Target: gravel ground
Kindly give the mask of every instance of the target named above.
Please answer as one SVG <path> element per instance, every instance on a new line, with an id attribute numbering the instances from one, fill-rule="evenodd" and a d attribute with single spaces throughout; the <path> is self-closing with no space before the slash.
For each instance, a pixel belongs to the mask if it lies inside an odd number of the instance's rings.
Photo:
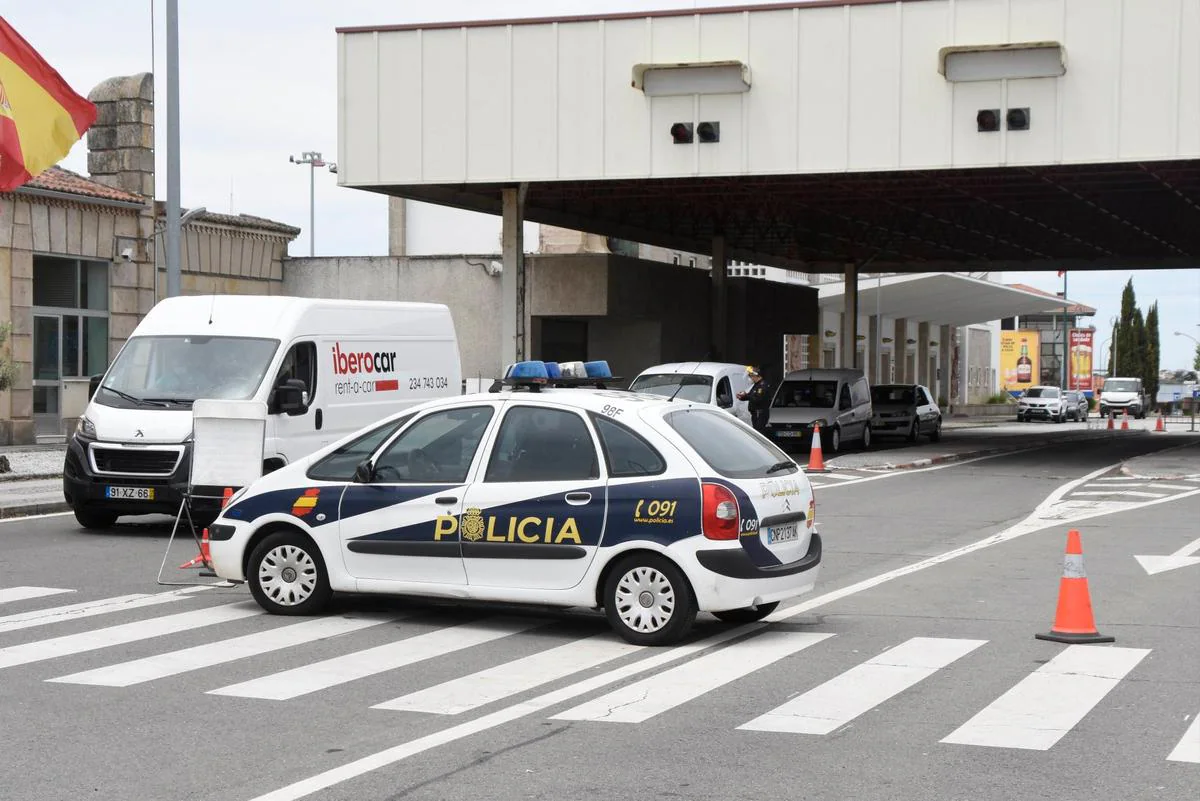
<path id="1" fill-rule="evenodd" d="M 46 449 L 42 448 L 34 450 L 8 450 L 1 454 L 7 458 L 11 468 L 12 472 L 0 474 L 0 481 L 25 479 L 44 476 L 61 474 L 65 455 L 65 449 Z"/>

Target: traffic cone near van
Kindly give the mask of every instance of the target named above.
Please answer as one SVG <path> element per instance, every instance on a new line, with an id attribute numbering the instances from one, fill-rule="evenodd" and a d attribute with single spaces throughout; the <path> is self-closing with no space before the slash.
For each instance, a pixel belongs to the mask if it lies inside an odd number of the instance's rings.
<path id="1" fill-rule="evenodd" d="M 1128 413 L 1122 413 L 1122 422 L 1120 430 L 1129 430 L 1128 417 Z"/>
<path id="2" fill-rule="evenodd" d="M 810 458 L 806 473 L 822 473 L 829 472 L 824 463 L 821 445 L 821 437 L 820 422 L 814 424 L 812 443 L 810 449 Z"/>
<path id="3" fill-rule="evenodd" d="M 1083 559 L 1079 530 L 1071 529 L 1068 535 L 1055 619 L 1052 630 L 1048 633 L 1034 635 L 1037 639 L 1070 644 L 1110 643 L 1115 641 L 1115 637 L 1102 635 L 1097 630 L 1094 622 L 1089 590 Z"/>
<path id="4" fill-rule="evenodd" d="M 1165 432 L 1166 430 L 1163 415 L 1160 413 L 1157 417 L 1157 421 L 1155 429 L 1154 428 L 1155 432 Z"/>
<path id="5" fill-rule="evenodd" d="M 223 495 L 221 505 L 222 510 L 227 506 L 231 499 L 234 490 L 230 487 L 225 487 L 223 491 Z"/>
<path id="6" fill-rule="evenodd" d="M 198 556 L 179 566 L 179 569 L 185 569 L 204 566 L 211 567 L 210 544 L 210 540 L 208 528 L 203 528 L 200 546 L 200 552 Z"/>
<path id="7" fill-rule="evenodd" d="M 1107 426 L 1107 430 L 1114 430 L 1114 423 L 1115 413 L 1111 413 L 1108 415 Z"/>

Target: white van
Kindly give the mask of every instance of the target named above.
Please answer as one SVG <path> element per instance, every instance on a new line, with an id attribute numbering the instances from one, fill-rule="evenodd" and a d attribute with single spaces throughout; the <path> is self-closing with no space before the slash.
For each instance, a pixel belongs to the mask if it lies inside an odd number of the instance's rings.
<path id="1" fill-rule="evenodd" d="M 630 386 L 629 390 L 714 405 L 727 411 L 750 425 L 751 417 L 746 401 L 737 399 L 738 394 L 749 391 L 752 385 L 745 365 L 713 362 L 683 362 L 657 365 L 646 369 L 637 376 Z"/>
<path id="2" fill-rule="evenodd" d="M 265 473 L 303 457 L 356 430 L 420 402 L 462 393 L 459 349 L 449 308 L 438 304 L 220 295 L 175 297 L 160 301 L 142 320 L 103 376 L 92 377 L 93 397 L 69 442 L 64 468 L 64 495 L 82 526 L 89 528 L 109 527 L 120 515 L 177 513 L 188 482 L 194 399 L 259 400 L 268 405 L 264 466 Z"/>

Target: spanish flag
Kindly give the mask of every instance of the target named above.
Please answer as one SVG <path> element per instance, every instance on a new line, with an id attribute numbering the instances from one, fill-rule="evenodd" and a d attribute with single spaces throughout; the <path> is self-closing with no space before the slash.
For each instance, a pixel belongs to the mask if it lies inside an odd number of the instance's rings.
<path id="1" fill-rule="evenodd" d="M 97 108 L 85 98 L 75 94 L 65 80 L 0 16 L 0 191 L 11 191 L 61 161 L 97 118 Z"/>

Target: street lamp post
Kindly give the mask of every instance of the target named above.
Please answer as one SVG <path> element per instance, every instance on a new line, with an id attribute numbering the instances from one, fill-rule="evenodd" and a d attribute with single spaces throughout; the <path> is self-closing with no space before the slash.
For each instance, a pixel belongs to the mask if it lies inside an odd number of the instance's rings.
<path id="1" fill-rule="evenodd" d="M 297 164 L 310 166 L 310 224 L 309 228 L 310 244 L 310 256 L 315 256 L 315 169 L 319 167 L 327 167 L 331 173 L 337 173 L 337 163 L 327 163 L 323 160 L 322 155 L 319 151 L 304 151 L 300 157 L 289 156 L 289 162 Z"/>

